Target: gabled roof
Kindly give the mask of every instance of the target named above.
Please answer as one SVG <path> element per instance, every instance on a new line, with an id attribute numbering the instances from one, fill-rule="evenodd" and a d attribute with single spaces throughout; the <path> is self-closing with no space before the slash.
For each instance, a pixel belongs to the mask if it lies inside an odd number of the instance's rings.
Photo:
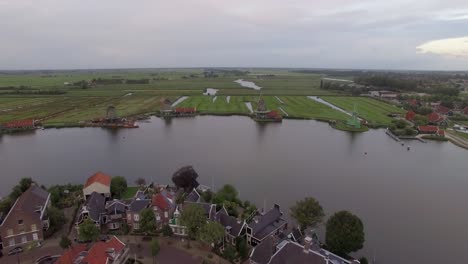
<path id="1" fill-rule="evenodd" d="M 255 263 L 264 264 L 268 263 L 275 252 L 275 240 L 273 237 L 269 237 L 263 241 L 253 249 L 252 253 L 251 251 L 250 259 L 254 261 Z"/>
<path id="2" fill-rule="evenodd" d="M 221 210 L 216 213 L 215 217 L 215 221 L 219 222 L 222 225 L 226 228 L 229 228 L 229 234 L 236 237 L 239 236 L 244 226 L 244 222 L 242 221 L 238 221 L 235 217 L 231 216 L 229 216 L 226 212 L 225 214 L 225 210 Z"/>
<path id="3" fill-rule="evenodd" d="M 105 212 L 105 197 L 97 192 L 93 192 L 88 198 L 85 204 L 86 209 L 89 211 L 89 215 L 92 219 L 93 220 L 97 222 L 100 218 L 100 215 Z"/>
<path id="4" fill-rule="evenodd" d="M 136 213 L 138 213 L 149 206 L 151 202 L 151 200 L 147 199 L 139 200 L 141 199 L 136 199 L 132 201 L 129 206 L 129 211 Z"/>
<path id="5" fill-rule="evenodd" d="M 409 121 L 413 121 L 416 114 L 414 111 L 408 111 L 405 116 L 405 119 Z"/>
<path id="6" fill-rule="evenodd" d="M 437 107 L 436 105 L 435 111 L 438 113 L 446 115 L 447 114 L 451 111 L 450 109 L 442 105 L 438 105 Z"/>
<path id="7" fill-rule="evenodd" d="M 37 220 L 41 218 L 48 202 L 50 194 L 48 192 L 34 184 L 32 184 L 15 202 L 13 206 L 3 221 L 2 225 L 11 217 L 15 218 L 15 214 L 18 212 L 26 212 L 33 216 L 37 216 Z"/>
<path id="8" fill-rule="evenodd" d="M 261 240 L 275 230 L 283 226 L 286 222 L 282 217 L 282 213 L 280 209 L 279 205 L 275 204 L 274 207 L 264 214 L 255 216 L 253 221 L 247 225 L 252 228 L 253 232 L 253 236 Z"/>
<path id="9" fill-rule="evenodd" d="M 88 178 L 84 187 L 85 188 L 94 183 L 97 182 L 110 187 L 111 181 L 111 176 L 108 175 L 103 173 L 104 172 L 98 172 Z"/>
<path id="10" fill-rule="evenodd" d="M 199 206 L 204 210 L 205 214 L 206 217 L 211 220 L 214 220 L 216 212 L 216 206 L 215 204 L 196 202 L 197 203 L 185 201 L 184 206 L 188 205 L 189 204 L 193 204 L 197 206 Z M 183 211 L 183 208 L 182 209 Z"/>
<path id="11" fill-rule="evenodd" d="M 118 200 L 114 200 L 106 203 L 106 211 L 108 214 L 119 213 L 125 213 L 128 205 L 122 201 Z"/>
<path id="12" fill-rule="evenodd" d="M 56 264 L 70 264 L 78 262 L 79 264 L 78 260 L 79 258 L 83 258 L 87 253 L 87 248 L 86 244 L 72 244 L 70 248 L 64 252 L 62 256 L 53 263 Z"/>
<path id="13" fill-rule="evenodd" d="M 83 263 L 92 264 L 103 264 L 112 263 L 113 259 L 117 256 L 122 253 L 126 245 L 116 237 L 114 235 L 111 239 L 105 242 L 100 241 L 95 243 L 89 250 L 87 256 L 83 259 Z"/>
<path id="14" fill-rule="evenodd" d="M 186 198 L 186 201 L 193 202 L 198 202 L 200 198 L 200 195 L 196 189 L 193 189 L 192 192 L 189 193 Z"/>
<path id="15" fill-rule="evenodd" d="M 417 127 L 418 131 L 423 132 L 436 132 L 440 129 L 436 126 L 431 125 L 427 126 L 419 126 Z"/>
<path id="16" fill-rule="evenodd" d="M 16 128 L 29 127 L 33 127 L 34 125 L 34 121 L 33 119 L 30 119 L 26 120 L 17 120 L 8 122 L 3 124 L 4 127 L 7 128 Z"/>
<path id="17" fill-rule="evenodd" d="M 325 256 L 317 252 L 311 250 L 305 251 L 303 246 L 293 242 L 288 241 L 271 257 L 270 264 L 279 264 L 296 263 L 319 264 L 324 264 L 328 263 Z M 342 263 L 341 261 L 337 263 Z M 349 263 L 348 261 L 344 263 Z"/>
<path id="18" fill-rule="evenodd" d="M 172 195 L 166 192 L 163 192 L 153 195 L 152 202 L 152 206 L 155 206 L 162 210 L 166 211 L 174 207 L 175 205 L 172 199 Z"/>

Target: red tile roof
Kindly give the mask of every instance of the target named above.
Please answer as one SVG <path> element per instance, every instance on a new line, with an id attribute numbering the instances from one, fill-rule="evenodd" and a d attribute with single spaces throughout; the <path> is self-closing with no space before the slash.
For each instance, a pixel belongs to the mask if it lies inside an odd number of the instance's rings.
<path id="1" fill-rule="evenodd" d="M 441 117 L 438 113 L 434 112 L 428 115 L 428 121 L 431 123 L 437 123 L 443 121 L 443 117 Z"/>
<path id="2" fill-rule="evenodd" d="M 27 120 L 17 120 L 8 122 L 3 124 L 4 127 L 7 128 L 21 128 L 30 127 L 34 127 L 34 121 L 33 119 L 29 119 Z"/>
<path id="3" fill-rule="evenodd" d="M 87 187 L 92 184 L 96 182 L 98 182 L 104 185 L 109 186 L 110 186 L 111 180 L 111 176 L 108 175 L 101 172 L 98 172 L 96 173 L 90 177 L 88 179 L 84 187 L 86 188 Z"/>
<path id="4" fill-rule="evenodd" d="M 170 205 L 166 198 L 161 193 L 157 193 L 159 194 L 154 195 L 152 199 L 152 206 L 156 206 L 163 210 L 168 210 L 170 207 Z"/>
<path id="5" fill-rule="evenodd" d="M 116 237 L 114 235 L 111 239 L 105 242 L 100 241 L 95 243 L 89 250 L 87 256 L 83 260 L 84 263 L 91 264 L 104 264 L 108 263 L 108 259 L 112 260 L 114 256 L 111 252 L 112 250 L 115 255 L 121 254 L 124 248 L 125 248 L 125 244 Z"/>
<path id="6" fill-rule="evenodd" d="M 77 245 L 72 245 L 71 248 L 66 251 L 65 252 L 56 262 L 53 263 L 58 264 L 70 264 L 74 263 L 76 259 L 77 259 L 81 252 L 83 252 L 87 250 L 87 248 L 85 244 L 75 244 Z"/>
<path id="7" fill-rule="evenodd" d="M 445 131 L 443 130 L 438 130 L 437 133 L 439 136 L 445 136 Z"/>
<path id="8" fill-rule="evenodd" d="M 187 107 L 185 108 L 177 108 L 176 107 L 175 112 L 180 113 L 192 113 L 196 112 L 196 109 L 192 107 Z"/>
<path id="9" fill-rule="evenodd" d="M 438 105 L 435 109 L 435 112 L 446 115 L 447 114 L 451 111 L 450 109 L 442 105 Z"/>
<path id="10" fill-rule="evenodd" d="M 413 121 L 416 114 L 416 113 L 412 111 L 408 111 L 405 116 L 406 120 Z"/>
<path id="11" fill-rule="evenodd" d="M 440 129 L 436 126 L 432 126 L 431 125 L 427 126 L 418 126 L 418 130 L 421 132 L 436 132 Z"/>

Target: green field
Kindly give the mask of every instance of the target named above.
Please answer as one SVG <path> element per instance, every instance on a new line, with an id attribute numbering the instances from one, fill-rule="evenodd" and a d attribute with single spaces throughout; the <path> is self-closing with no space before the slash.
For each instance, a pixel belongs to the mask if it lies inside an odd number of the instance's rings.
<path id="1" fill-rule="evenodd" d="M 404 110 L 393 105 L 379 101 L 374 99 L 363 97 L 344 97 L 326 96 L 321 99 L 323 99 L 330 103 L 347 111 L 352 112 L 355 108 L 358 113 L 358 116 L 367 120 L 371 126 L 388 126 L 392 122 L 393 118 L 387 115 L 393 113 L 402 114 L 406 112 Z"/>
<path id="2" fill-rule="evenodd" d="M 250 102 L 255 110 L 260 95 L 265 101 L 268 109 L 277 111 L 286 118 L 344 121 L 348 119 L 347 115 L 308 98 L 309 95 L 318 95 L 336 105 L 351 112 L 356 104 L 360 116 L 366 119 L 373 125 L 388 125 L 392 119 L 386 115 L 393 112 L 402 113 L 403 111 L 389 104 L 367 98 L 349 97 L 337 97 L 332 92 L 319 89 L 321 76 L 314 74 L 304 74 L 286 70 L 260 69 L 251 70 L 248 75 L 229 70 L 206 78 L 202 69 L 149 69 L 145 70 L 48 71 L 38 72 L 0 72 L 0 123 L 8 121 L 32 118 L 40 120 L 47 126 L 72 126 L 87 121 L 105 116 L 107 108 L 112 105 L 116 108 L 118 117 L 128 117 L 157 112 L 165 98 L 173 101 L 180 96 L 190 97 L 178 105 L 178 107 L 196 107 L 201 114 L 228 115 L 250 115 L 246 102 Z M 65 85 L 65 83 L 72 83 L 84 80 L 90 82 L 94 79 L 121 80 L 125 82 L 147 78 L 149 83 L 140 84 L 128 83 L 111 84 L 99 83 L 86 87 Z M 249 80 L 262 87 L 261 91 L 243 87 L 234 81 L 239 79 Z M 216 98 L 202 95 L 206 88 L 214 88 L 219 90 Z M 48 94 L 58 90 L 61 94 Z M 227 102 L 228 95 L 231 100 Z"/>

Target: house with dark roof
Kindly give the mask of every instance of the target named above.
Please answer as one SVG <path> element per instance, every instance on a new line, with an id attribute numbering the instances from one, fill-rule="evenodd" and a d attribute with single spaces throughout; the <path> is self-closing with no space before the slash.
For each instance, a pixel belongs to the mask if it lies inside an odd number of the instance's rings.
<path id="1" fill-rule="evenodd" d="M 198 206 L 203 209 L 206 218 L 213 221 L 215 220 L 216 210 L 216 206 L 215 204 L 205 203 L 195 203 L 186 201 L 184 204 L 177 206 L 174 212 L 173 217 L 169 222 L 169 226 L 170 226 L 174 234 L 180 236 L 187 236 L 187 232 L 185 226 L 181 224 L 180 219 L 181 213 L 186 206 L 190 204 L 192 204 Z"/>
<path id="2" fill-rule="evenodd" d="M 108 201 L 106 204 L 105 209 L 106 211 L 104 216 L 103 217 L 103 223 L 109 231 L 110 230 L 115 230 L 120 229 L 122 225 L 126 220 L 126 213 L 129 205 L 122 201 L 118 200 L 114 200 L 112 201 Z"/>
<path id="3" fill-rule="evenodd" d="M 43 240 L 43 230 L 47 230 L 49 227 L 49 219 L 47 213 L 47 208 L 50 207 L 50 195 L 48 192 L 34 184 L 33 184 L 17 199 L 3 221 L 0 226 L 0 237 L 2 238 L 3 246 L 6 249 L 33 242 L 38 242 Z"/>
<path id="4" fill-rule="evenodd" d="M 319 245 L 315 243 L 311 237 L 306 236 L 303 244 L 289 240 L 276 240 L 274 235 L 266 239 L 252 250 L 249 260 L 251 264 L 283 264 L 296 263 L 319 264 L 358 264 L 358 261 L 350 261 L 342 258 L 328 251 L 321 249 Z"/>
<path id="5" fill-rule="evenodd" d="M 263 214 L 259 212 L 254 216 L 251 222 L 246 225 L 246 229 L 247 243 L 252 246 L 254 246 L 262 242 L 266 238 L 272 235 L 277 235 L 287 228 L 287 222 L 283 218 L 283 214 L 280 209 L 279 205 L 275 204 L 273 208 Z"/>
<path id="6" fill-rule="evenodd" d="M 187 196 L 185 199 L 185 201 L 194 202 L 200 202 L 201 198 L 201 197 L 197 190 L 195 189 L 193 189 Z"/>
<path id="7" fill-rule="evenodd" d="M 165 225 L 169 223 L 170 219 L 171 219 L 176 208 L 175 198 L 173 193 L 164 190 L 159 193 L 153 195 L 151 205 L 155 214 L 157 229 L 161 228 Z"/>
<path id="8" fill-rule="evenodd" d="M 215 214 L 214 221 L 215 221 L 219 223 L 223 226 L 225 230 L 225 234 L 224 238 L 225 242 L 230 244 L 234 246 L 236 245 L 236 239 L 239 237 L 243 236 L 245 233 L 245 225 L 246 225 L 245 221 L 241 220 L 229 215 L 224 207 L 223 208 Z"/>
<path id="9" fill-rule="evenodd" d="M 106 213 L 106 201 L 105 197 L 100 194 L 94 191 L 91 195 L 89 195 L 85 203 L 77 214 L 76 223 L 77 228 L 84 220 L 89 219 L 94 222 L 96 226 L 100 227 L 104 221 L 104 217 Z"/>
<path id="10" fill-rule="evenodd" d="M 151 200 L 147 199 L 134 199 L 129 205 L 126 213 L 127 217 L 127 224 L 131 226 L 134 230 L 138 230 L 140 227 L 139 223 L 141 219 L 141 213 L 143 209 L 149 208 L 151 204 Z"/>
<path id="11" fill-rule="evenodd" d="M 102 172 L 98 172 L 88 178 L 83 188 L 83 194 L 86 199 L 89 196 L 94 192 L 98 193 L 102 195 L 107 198 L 110 198 L 111 194 L 110 192 L 111 176 L 107 175 Z"/>

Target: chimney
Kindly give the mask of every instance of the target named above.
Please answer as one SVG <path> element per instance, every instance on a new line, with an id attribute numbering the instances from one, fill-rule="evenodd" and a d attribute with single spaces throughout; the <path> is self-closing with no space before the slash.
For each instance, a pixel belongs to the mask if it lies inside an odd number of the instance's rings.
<path id="1" fill-rule="evenodd" d="M 304 238 L 304 251 L 305 253 L 309 253 L 309 251 L 311 247 L 312 242 L 312 238 L 308 235 Z"/>

